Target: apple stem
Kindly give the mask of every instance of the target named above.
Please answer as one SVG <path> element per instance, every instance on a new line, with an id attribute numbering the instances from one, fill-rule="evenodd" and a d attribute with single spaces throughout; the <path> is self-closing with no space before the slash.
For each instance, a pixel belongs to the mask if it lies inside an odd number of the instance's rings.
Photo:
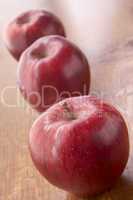
<path id="1" fill-rule="evenodd" d="M 65 115 L 66 116 L 68 120 L 75 120 L 76 118 L 76 117 L 72 111 L 71 109 L 66 102 L 63 104 L 63 107 Z"/>

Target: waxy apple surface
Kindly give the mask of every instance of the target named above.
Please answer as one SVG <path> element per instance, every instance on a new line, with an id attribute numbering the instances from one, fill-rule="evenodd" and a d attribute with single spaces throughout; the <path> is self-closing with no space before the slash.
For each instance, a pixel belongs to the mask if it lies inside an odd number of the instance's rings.
<path id="1" fill-rule="evenodd" d="M 42 112 L 55 103 L 67 97 L 85 95 L 89 93 L 90 83 L 90 71 L 88 62 L 85 56 L 78 47 L 65 38 L 60 36 L 54 35 L 56 36 L 50 36 L 44 37 L 38 40 L 34 43 L 25 51 L 21 57 L 19 64 L 18 71 L 18 83 L 20 90 L 25 98 L 37 111 Z"/>
<path id="2" fill-rule="evenodd" d="M 50 108 L 43 114 L 37 120 L 33 125 L 30 132 L 29 145 L 32 158 L 35 165 L 42 175 L 51 183 L 65 190 L 80 196 L 93 195 L 103 192 L 113 186 L 122 173 L 127 163 L 129 154 L 129 144 L 128 131 L 124 120 L 120 113 L 112 106 L 92 96 L 83 96 L 81 97 L 72 97 L 58 103 Z"/>
<path id="3" fill-rule="evenodd" d="M 5 42 L 8 49 L 15 59 L 19 60 L 20 57 L 23 51 L 35 41 L 40 38 L 44 36 L 51 35 L 58 35 L 65 36 L 65 31 L 63 26 L 60 20 L 53 14 L 44 10 L 32 10 L 25 12 L 20 15 L 11 21 L 6 27 L 4 37 L 5 35 Z"/>

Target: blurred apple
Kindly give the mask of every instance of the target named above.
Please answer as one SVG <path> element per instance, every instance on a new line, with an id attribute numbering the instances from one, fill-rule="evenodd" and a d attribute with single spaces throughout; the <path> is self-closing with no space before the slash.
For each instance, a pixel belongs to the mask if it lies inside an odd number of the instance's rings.
<path id="1" fill-rule="evenodd" d="M 5 42 L 7 47 L 12 55 L 13 55 L 18 61 L 23 51 L 35 41 L 40 38 L 44 36 L 51 35 L 58 35 L 65 36 L 65 31 L 63 26 L 60 20 L 53 14 L 44 10 L 30 10 L 28 11 L 23 13 L 18 16 L 10 22 L 7 26 L 5 30 Z"/>
<path id="2" fill-rule="evenodd" d="M 20 90 L 24 97 L 33 107 L 35 109 L 40 112 L 44 111 L 52 105 L 57 102 L 63 99 L 63 98 L 67 98 L 73 96 L 78 96 L 85 95 L 89 93 L 90 83 L 90 71 L 88 62 L 83 52 L 74 44 L 65 38 L 60 36 L 54 35 L 56 36 L 50 36 L 44 37 L 38 40 L 29 47 L 22 55 L 19 63 L 18 72 L 18 83 Z"/>

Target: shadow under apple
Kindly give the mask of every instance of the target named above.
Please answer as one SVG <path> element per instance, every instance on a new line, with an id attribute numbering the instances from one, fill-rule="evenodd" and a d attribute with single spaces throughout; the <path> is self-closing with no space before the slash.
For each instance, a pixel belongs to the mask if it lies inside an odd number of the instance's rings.
<path id="1" fill-rule="evenodd" d="M 120 179 L 114 187 L 110 190 L 106 191 L 106 192 L 96 196 L 85 198 L 78 197 L 72 194 L 68 194 L 66 200 L 133 200 L 133 181 L 128 178 L 124 176 L 120 178 Z"/>

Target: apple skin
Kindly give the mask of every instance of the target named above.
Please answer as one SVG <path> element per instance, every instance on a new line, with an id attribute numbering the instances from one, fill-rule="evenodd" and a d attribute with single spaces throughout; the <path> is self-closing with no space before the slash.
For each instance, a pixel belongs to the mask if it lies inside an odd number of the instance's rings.
<path id="1" fill-rule="evenodd" d="M 124 120 L 120 113 L 115 108 L 99 99 L 91 96 L 82 96 L 80 97 L 74 97 L 66 99 L 54 105 L 45 112 L 36 120 L 31 129 L 29 139 L 29 146 L 32 159 L 36 167 L 40 172 L 48 181 L 56 186 L 79 196 L 89 196 L 98 194 L 105 191 L 113 186 L 121 175 L 127 163 L 129 155 L 129 142 L 128 131 Z"/>
<path id="2" fill-rule="evenodd" d="M 24 97 L 38 112 L 42 112 L 52 105 L 58 101 L 68 97 L 75 96 L 88 95 L 90 86 L 90 70 L 88 62 L 85 56 L 79 48 L 65 38 L 61 36 L 53 35 L 55 36 L 50 36 L 44 37 L 38 40 L 29 47 L 22 55 L 19 63 L 17 80 L 20 90 Z"/>
<path id="3" fill-rule="evenodd" d="M 20 15 L 11 21 L 6 27 L 4 36 L 5 38 L 5 43 L 8 49 L 13 56 L 18 61 L 23 51 L 35 41 L 40 38 L 44 36 L 51 35 L 58 35 L 65 36 L 65 31 L 63 25 L 59 19 L 53 14 L 44 10 L 32 10 L 25 12 Z"/>

